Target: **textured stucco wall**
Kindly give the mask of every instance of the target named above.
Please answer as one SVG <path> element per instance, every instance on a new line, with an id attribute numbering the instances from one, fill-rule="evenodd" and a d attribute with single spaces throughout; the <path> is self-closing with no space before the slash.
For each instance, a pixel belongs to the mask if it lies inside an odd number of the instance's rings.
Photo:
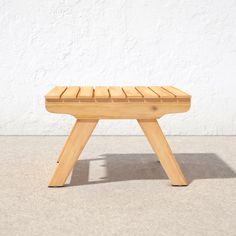
<path id="1" fill-rule="evenodd" d="M 212 1 L 204 0 L 132 0 L 128 1 L 116 0 L 70 0 L 66 1 L 54 0 L 0 0 L 0 96 L 1 106 L 0 119 L 0 134 L 67 134 L 73 122 L 72 117 L 47 113 L 44 108 L 44 95 L 53 85 L 160 85 L 174 85 L 182 88 L 193 95 L 191 112 L 166 116 L 160 122 L 167 134 L 226 134 L 236 134 L 236 0 L 216 0 Z M 142 134 L 135 121 L 102 121 L 96 130 L 96 134 Z"/>

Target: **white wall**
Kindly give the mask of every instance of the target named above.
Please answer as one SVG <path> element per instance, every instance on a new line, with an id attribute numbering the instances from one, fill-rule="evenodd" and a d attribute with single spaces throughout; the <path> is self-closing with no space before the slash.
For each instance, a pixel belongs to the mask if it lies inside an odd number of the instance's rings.
<path id="1" fill-rule="evenodd" d="M 166 116 L 160 120 L 164 130 L 167 134 L 179 134 L 232 135 L 236 133 L 236 0 L 216 0 L 212 1 L 204 0 L 126 0 L 70 0 L 66 1 L 52 0 L 0 0 L 0 99 L 1 103 L 0 124 L 0 135 L 17 134 L 67 134 L 73 122 L 73 117 L 48 113 L 44 107 L 44 95 L 53 85 L 176 85 L 193 95 L 191 112 Z M 95 134 L 142 134 L 135 121 L 107 121 L 99 124 Z"/>

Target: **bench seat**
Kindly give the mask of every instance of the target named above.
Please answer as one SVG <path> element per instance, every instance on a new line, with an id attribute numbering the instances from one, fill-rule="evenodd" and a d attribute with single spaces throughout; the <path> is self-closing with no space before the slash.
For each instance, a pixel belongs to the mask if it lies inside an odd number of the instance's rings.
<path id="1" fill-rule="evenodd" d="M 165 114 L 172 113 L 185 112 L 189 110 L 191 102 L 191 96 L 184 92 L 172 86 L 155 86 L 147 87 L 143 86 L 129 87 L 85 87 L 73 86 L 69 87 L 61 86 L 57 86 L 50 91 L 45 97 L 46 101 L 46 109 L 50 112 L 68 114 L 72 115 L 78 119 L 149 119 L 147 118 L 155 119 L 159 118 Z"/>

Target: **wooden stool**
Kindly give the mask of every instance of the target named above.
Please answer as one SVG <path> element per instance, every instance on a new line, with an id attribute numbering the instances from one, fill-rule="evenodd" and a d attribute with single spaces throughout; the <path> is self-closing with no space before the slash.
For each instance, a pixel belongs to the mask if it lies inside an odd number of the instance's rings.
<path id="1" fill-rule="evenodd" d="M 63 186 L 65 182 L 72 170 L 89 138 L 97 124 L 99 119 L 136 119 L 141 127 L 152 147 L 159 159 L 161 164 L 170 180 L 172 185 L 183 186 L 188 184 L 177 162 L 157 121 L 155 120 L 166 114 L 171 113 L 186 112 L 190 109 L 191 96 L 184 92 L 174 87 L 170 86 L 158 87 L 159 86 L 147 87 L 142 86 L 136 87 L 81 87 L 73 86 L 71 87 L 54 87 L 45 97 L 46 109 L 50 112 L 57 113 L 70 114 L 76 118 L 75 124 L 68 138 L 60 155 L 55 172 L 49 184 L 50 187 L 56 187 Z"/>

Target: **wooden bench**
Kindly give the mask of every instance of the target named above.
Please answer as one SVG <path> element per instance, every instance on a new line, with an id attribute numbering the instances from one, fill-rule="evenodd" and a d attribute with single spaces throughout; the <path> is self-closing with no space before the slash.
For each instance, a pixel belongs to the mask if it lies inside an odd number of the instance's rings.
<path id="1" fill-rule="evenodd" d="M 77 87 L 79 86 L 63 87 L 59 86 L 52 89 L 45 97 L 46 109 L 50 112 L 57 113 L 70 114 L 76 118 L 75 124 L 69 136 L 59 157 L 57 166 L 54 174 L 49 184 L 50 187 L 64 186 L 65 182 L 72 170 L 89 138 L 97 124 L 99 119 L 136 119 L 150 143 L 152 148 L 158 157 L 162 166 L 170 180 L 172 185 L 183 186 L 188 184 L 175 158 L 157 121 L 157 119 L 166 114 L 173 113 L 185 112 L 189 110 L 191 102 L 191 96 L 184 92 L 172 86 L 165 86 L 161 87 L 157 86 L 145 87 L 146 86 L 130 87 Z"/>

